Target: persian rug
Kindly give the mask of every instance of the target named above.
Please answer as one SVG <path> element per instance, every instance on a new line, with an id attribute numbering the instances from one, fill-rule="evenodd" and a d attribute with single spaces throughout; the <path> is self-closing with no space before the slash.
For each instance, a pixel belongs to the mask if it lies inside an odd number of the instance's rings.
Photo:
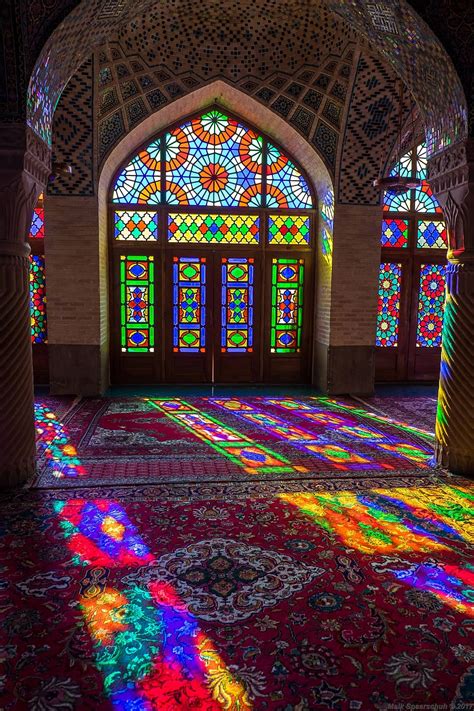
<path id="1" fill-rule="evenodd" d="M 42 487 L 92 486 L 97 484 L 134 485 L 138 483 L 240 481 L 259 479 L 351 478 L 360 474 L 415 475 L 429 467 L 432 454 L 431 434 L 372 411 L 353 400 L 316 397 L 198 397 L 166 399 L 128 398 L 82 399 L 62 417 L 44 407 L 37 411 L 37 425 L 42 433 L 39 444 L 39 474 L 34 485 Z"/>
<path id="2" fill-rule="evenodd" d="M 396 396 L 388 395 L 386 396 L 377 396 L 369 398 L 361 398 L 359 401 L 366 407 L 376 412 L 382 413 L 395 420 L 401 422 L 405 422 L 413 426 L 432 432 L 434 432 L 436 419 L 437 397 L 420 395 L 416 396 Z"/>
<path id="3" fill-rule="evenodd" d="M 12 500 L 0 500 L 0 707 L 6 711 L 81 711 L 85 709 L 136 709 L 228 711 L 294 711 L 407 708 L 414 704 L 446 704 L 448 709 L 467 709 L 474 703 L 473 598 L 473 496 L 464 479 L 424 474 L 418 469 L 418 476 L 359 475 L 356 486 L 345 480 L 216 482 L 203 487 L 193 483 L 22 491 Z M 82 422 L 83 436 L 96 436 L 87 416 Z M 117 414 L 95 410 L 99 421 Z M 78 428 L 83 411 L 80 407 L 72 421 Z"/>

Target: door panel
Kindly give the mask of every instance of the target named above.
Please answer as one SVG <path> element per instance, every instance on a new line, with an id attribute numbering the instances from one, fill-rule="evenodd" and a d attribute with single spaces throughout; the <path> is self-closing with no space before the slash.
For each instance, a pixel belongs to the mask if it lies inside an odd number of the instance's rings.
<path id="1" fill-rule="evenodd" d="M 214 252 L 214 301 L 215 305 L 214 318 L 218 322 L 214 334 L 214 382 L 258 382 L 261 378 L 261 365 L 260 361 L 261 349 L 261 330 L 262 290 L 262 266 L 260 254 L 231 254 L 227 252 Z"/>
<path id="2" fill-rule="evenodd" d="M 212 285 L 213 281 L 213 262 L 212 253 L 200 253 L 196 250 L 192 252 L 167 254 L 165 265 L 165 378 L 171 382 L 209 382 L 212 378 L 213 325 L 212 316 L 214 310 Z"/>

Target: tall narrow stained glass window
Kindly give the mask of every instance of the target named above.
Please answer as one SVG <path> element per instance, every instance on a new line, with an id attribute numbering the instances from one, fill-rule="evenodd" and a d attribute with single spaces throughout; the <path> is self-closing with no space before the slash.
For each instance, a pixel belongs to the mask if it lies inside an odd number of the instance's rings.
<path id="1" fill-rule="evenodd" d="M 443 323 L 446 281 L 445 274 L 445 267 L 440 265 L 422 264 L 420 274 L 419 296 L 417 326 L 417 336 L 416 343 L 417 347 L 426 347 L 441 346 L 442 329 Z"/>
<path id="2" fill-rule="evenodd" d="M 391 263 L 382 263 L 380 267 L 379 282 L 379 293 L 377 327 L 376 345 L 384 347 L 389 346 L 397 346 L 398 342 L 398 338 L 400 307 L 401 264 Z"/>
<path id="3" fill-rule="evenodd" d="M 121 346 L 123 352 L 132 353 L 140 353 L 153 352 L 155 336 L 154 321 L 155 300 L 154 289 L 154 256 L 121 255 L 120 260 L 120 289 L 121 311 Z"/>
<path id="4" fill-rule="evenodd" d="M 420 185 L 401 194 L 386 192 L 383 201 L 383 218 L 381 234 L 382 258 L 380 277 L 379 306 L 376 345 L 383 348 L 400 347 L 402 361 L 398 361 L 397 372 L 416 378 L 416 372 L 425 376 L 435 361 L 425 361 L 426 365 L 416 363 L 420 349 L 440 348 L 441 344 L 445 291 L 445 267 L 443 263 L 448 245 L 448 236 L 440 204 L 433 194 L 427 181 L 427 161 L 426 146 L 423 142 L 403 156 L 392 173 L 419 180 Z M 402 312 L 405 318 L 400 320 Z"/>
<path id="5" fill-rule="evenodd" d="M 30 305 L 31 327 L 31 339 L 33 344 L 41 343 L 45 343 L 47 338 L 46 323 L 46 304 L 45 281 L 45 261 L 43 255 L 30 255 Z"/>
<path id="6" fill-rule="evenodd" d="M 304 260 L 273 258 L 272 263 L 272 283 L 271 302 L 272 306 L 271 327 L 271 353 L 297 353 L 301 350 L 303 298 L 304 266 Z"/>
<path id="7" fill-rule="evenodd" d="M 34 210 L 29 232 L 29 241 L 32 252 L 30 256 L 30 272 L 29 276 L 30 284 L 30 308 L 31 330 L 31 340 L 33 345 L 47 343 L 46 285 L 45 270 L 44 243 L 45 232 L 44 227 L 44 217 L 43 194 L 41 194 Z"/>
<path id="8" fill-rule="evenodd" d="M 304 261 L 298 258 L 313 247 L 314 211 L 313 192 L 301 169 L 283 150 L 257 131 L 217 108 L 212 108 L 162 133 L 130 159 L 116 177 L 111 196 L 111 244 L 114 256 L 114 281 L 120 281 L 121 305 L 121 353 L 150 353 L 166 344 L 166 351 L 181 354 L 212 353 L 261 353 L 254 341 L 255 320 L 271 318 L 273 325 L 264 347 L 273 354 L 300 352 L 302 342 Z M 129 260 L 149 271 L 142 281 L 123 275 L 128 271 L 122 260 Z M 270 278 L 276 301 L 260 306 Z M 162 256 L 158 262 L 163 274 L 153 276 L 152 254 Z M 262 285 L 254 283 L 256 261 L 262 269 Z M 164 322 L 161 327 L 154 320 L 156 297 L 156 312 Z M 291 256 L 292 249 L 296 258 L 283 260 L 279 255 Z M 132 298 L 136 300 L 133 313 L 128 305 Z M 333 209 L 333 201 L 327 205 L 328 216 Z M 192 245 L 200 245 L 197 257 Z M 135 257 L 136 252 L 148 256 Z"/>
<path id="9" fill-rule="evenodd" d="M 206 257 L 187 257 L 183 256 L 173 258 L 173 351 L 181 353 L 188 353 L 205 352 L 206 342 Z"/>
<path id="10" fill-rule="evenodd" d="M 254 289 L 254 258 L 236 258 L 222 258 L 221 332 L 221 348 L 222 352 L 240 353 L 253 351 L 253 339 Z"/>

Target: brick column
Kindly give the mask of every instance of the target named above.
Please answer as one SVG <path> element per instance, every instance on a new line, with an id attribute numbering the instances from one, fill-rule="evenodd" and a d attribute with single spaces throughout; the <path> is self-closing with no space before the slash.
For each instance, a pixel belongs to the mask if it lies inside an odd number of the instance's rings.
<path id="1" fill-rule="evenodd" d="M 463 475 L 474 476 L 474 140 L 455 146 L 430 162 L 430 181 L 443 206 L 448 228 L 449 239 L 446 306 L 444 323 L 436 430 L 436 455 L 438 463 L 454 473 Z"/>
<path id="2" fill-rule="evenodd" d="M 30 331 L 29 287 L 29 247 L 26 241 L 35 203 L 47 176 L 47 161 L 49 154 L 48 148 L 25 127 L 17 125 L 0 129 L 0 472 L 0 487 L 8 487 L 24 483 L 35 472 L 35 442 L 32 355 Z"/>
<path id="3" fill-rule="evenodd" d="M 332 258 L 328 267 L 331 271 L 330 279 L 322 280 L 324 273 L 318 272 L 318 295 L 318 312 L 324 311 L 324 320 L 317 320 L 316 337 L 316 350 L 319 366 L 319 377 L 315 378 L 316 384 L 328 394 L 371 394 L 374 389 L 375 367 L 375 335 L 377 312 L 378 277 L 380 260 L 380 235 L 382 215 L 381 206 L 370 206 L 335 204 Z M 324 328 L 318 327 L 319 322 Z"/>

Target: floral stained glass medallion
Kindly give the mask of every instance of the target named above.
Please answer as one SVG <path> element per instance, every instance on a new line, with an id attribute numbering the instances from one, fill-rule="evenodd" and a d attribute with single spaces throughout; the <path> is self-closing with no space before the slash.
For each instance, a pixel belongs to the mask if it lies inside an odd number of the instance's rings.
<path id="1" fill-rule="evenodd" d="M 270 344 L 272 353 L 299 353 L 301 346 L 303 307 L 304 259 L 294 259 L 274 258 L 272 262 L 271 321 L 271 331 Z"/>
<path id="2" fill-rule="evenodd" d="M 299 170 L 287 156 L 286 156 L 275 146 L 268 144 L 267 161 L 267 194 L 266 199 L 268 208 L 288 208 L 303 209 L 312 207 L 312 197 L 307 181 Z"/>
<path id="3" fill-rule="evenodd" d="M 166 134 L 166 200 L 168 204 L 198 206 L 223 206 L 228 207 L 261 206 L 262 164 L 263 141 L 255 132 L 217 110 L 213 110 L 198 118 L 191 120 Z"/>
<path id="4" fill-rule="evenodd" d="M 444 310 L 446 281 L 446 270 L 443 265 L 429 264 L 421 265 L 418 309 L 417 330 L 416 343 L 417 347 L 441 347 Z"/>
<path id="5" fill-rule="evenodd" d="M 221 351 L 232 353 L 249 353 L 253 351 L 254 287 L 254 258 L 238 258 L 230 257 L 222 259 L 221 328 Z"/>
<path id="6" fill-rule="evenodd" d="M 206 344 L 206 257 L 173 257 L 173 351 L 181 353 L 190 353 L 205 352 Z"/>
<path id="7" fill-rule="evenodd" d="M 45 261 L 43 255 L 30 255 L 30 308 L 31 330 L 31 339 L 33 344 L 43 343 L 47 343 L 46 312 L 45 273 Z"/>
<path id="8" fill-rule="evenodd" d="M 398 345 L 398 339 L 400 308 L 401 270 L 401 264 L 393 263 L 382 263 L 380 267 L 379 280 L 379 292 L 377 324 L 376 345 L 382 347 L 392 347 Z"/>
<path id="9" fill-rule="evenodd" d="M 154 256 L 139 256 L 125 255 L 120 257 L 120 297 L 121 319 L 121 348 L 123 353 L 145 353 L 154 351 L 155 332 L 154 323 L 155 316 L 154 273 Z"/>

